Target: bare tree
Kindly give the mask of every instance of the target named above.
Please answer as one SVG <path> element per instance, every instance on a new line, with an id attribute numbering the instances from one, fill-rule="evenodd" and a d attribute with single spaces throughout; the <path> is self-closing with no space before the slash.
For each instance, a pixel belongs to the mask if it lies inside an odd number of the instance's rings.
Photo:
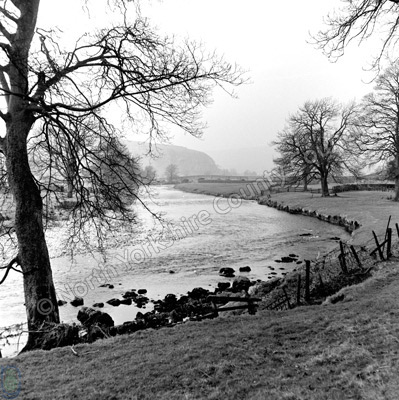
<path id="1" fill-rule="evenodd" d="M 375 34 L 380 35 L 382 40 L 380 49 L 374 61 L 374 67 L 379 67 L 383 56 L 388 54 L 396 47 L 398 38 L 397 33 L 399 25 L 398 13 L 399 9 L 398 0 L 343 0 L 344 6 L 338 11 L 332 12 L 327 16 L 326 21 L 327 29 L 318 33 L 314 38 L 315 42 L 330 58 L 335 59 L 343 55 L 346 47 L 350 42 L 355 41 L 361 43 L 365 41 Z"/>
<path id="2" fill-rule="evenodd" d="M 141 174 L 143 178 L 143 180 L 146 184 L 150 184 L 154 182 L 157 176 L 157 172 L 153 166 L 151 165 L 147 165 L 144 169 Z"/>
<path id="3" fill-rule="evenodd" d="M 323 197 L 329 196 L 328 180 L 330 176 L 335 178 L 341 175 L 344 169 L 353 170 L 354 166 L 346 146 L 350 128 L 354 122 L 355 112 L 355 104 L 343 107 L 332 100 L 327 98 L 322 100 L 308 101 L 301 107 L 297 113 L 289 117 L 287 127 L 279 135 L 279 139 L 275 143 L 281 156 L 277 161 L 293 176 L 302 179 L 319 178 L 321 182 L 321 191 Z"/>
<path id="4" fill-rule="evenodd" d="M 5 157 L 8 182 L 15 201 L 15 230 L 18 246 L 17 255 L 4 267 L 6 275 L 20 265 L 23 277 L 29 334 L 26 350 L 33 348 L 43 323 L 59 323 L 59 315 L 50 262 L 43 226 L 43 201 L 48 193 L 55 164 L 51 160 L 47 165 L 47 173 L 41 178 L 33 175 L 28 154 L 28 139 L 34 135 L 48 147 L 48 155 L 57 152 L 57 145 L 67 145 L 68 149 L 62 156 L 68 159 L 71 152 L 76 171 L 73 182 L 77 205 L 73 211 L 77 235 L 86 220 L 108 221 L 107 206 L 118 207 L 120 220 L 134 219 L 119 196 L 121 189 L 120 183 L 110 182 L 103 177 L 104 160 L 93 150 L 96 146 L 103 149 L 105 144 L 115 148 L 115 139 L 119 133 L 103 116 L 107 106 L 114 101 L 124 107 L 124 119 L 134 124 L 141 121 L 140 130 L 146 128 L 151 139 L 164 134 L 163 122 L 174 124 L 192 135 L 200 136 L 203 126 L 199 120 L 200 107 L 208 103 L 213 87 L 227 84 L 242 84 L 241 72 L 214 54 L 208 55 L 195 43 L 176 44 L 173 39 L 158 37 L 137 9 L 137 19 L 132 23 L 125 13 L 129 6 L 129 0 L 114 1 L 114 8 L 120 15 L 121 24 L 84 35 L 69 51 L 60 45 L 53 34 L 36 26 L 40 0 L 9 0 L 0 3 L 0 85 L 4 107 L 0 117 L 5 125 L 5 135 L 0 141 L 0 148 Z M 138 200 L 137 194 L 117 168 L 113 170 L 122 182 L 122 187 Z M 46 312 L 42 312 L 44 301 L 48 306 Z M 90 2 L 84 1 L 85 6 L 90 9 Z M 87 180 L 91 184 L 92 192 L 88 189 Z M 90 135 L 80 135 L 87 130 Z"/>
<path id="5" fill-rule="evenodd" d="M 302 183 L 305 191 L 308 191 L 308 184 L 317 177 L 317 170 L 314 168 L 313 161 L 314 152 L 307 150 L 311 147 L 307 135 L 303 135 L 298 131 L 292 130 L 293 127 L 289 126 L 278 134 L 278 140 L 272 143 L 277 147 L 277 151 L 281 156 L 273 160 L 274 162 L 284 176 L 285 184 L 294 185 L 298 185 Z"/>
<path id="6" fill-rule="evenodd" d="M 394 200 L 399 202 L 399 64 L 393 64 L 388 68 L 377 78 L 375 87 L 373 92 L 364 97 L 361 108 L 362 112 L 358 122 L 358 131 L 355 137 L 356 143 L 361 154 L 366 153 L 369 165 L 393 162 L 393 172 L 395 184 L 395 193 Z"/>
<path id="7" fill-rule="evenodd" d="M 167 180 L 169 183 L 173 183 L 175 181 L 178 176 L 178 168 L 176 164 L 170 163 L 166 168 L 165 173 Z"/>

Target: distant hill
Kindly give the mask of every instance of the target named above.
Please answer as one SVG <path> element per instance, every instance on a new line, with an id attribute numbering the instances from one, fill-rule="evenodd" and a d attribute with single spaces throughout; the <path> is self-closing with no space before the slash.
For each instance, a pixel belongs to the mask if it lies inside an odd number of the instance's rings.
<path id="1" fill-rule="evenodd" d="M 235 170 L 242 176 L 246 170 L 254 171 L 259 174 L 262 175 L 264 171 L 269 171 L 274 167 L 273 158 L 277 156 L 273 148 L 268 146 L 261 146 L 257 147 L 248 147 L 240 148 L 209 151 L 210 157 L 211 155 L 218 165 L 226 169 Z"/>
<path id="2" fill-rule="evenodd" d="M 163 178 L 165 174 L 166 167 L 171 164 L 177 165 L 178 169 L 178 175 L 181 176 L 206 175 L 215 175 L 219 173 L 219 169 L 213 159 L 205 153 L 180 146 L 159 144 L 153 150 L 156 155 L 156 159 L 147 155 L 148 151 L 148 145 L 133 141 L 124 140 L 124 143 L 132 155 L 141 157 L 141 163 L 143 167 L 150 165 L 154 167 L 157 172 L 158 177 Z"/>

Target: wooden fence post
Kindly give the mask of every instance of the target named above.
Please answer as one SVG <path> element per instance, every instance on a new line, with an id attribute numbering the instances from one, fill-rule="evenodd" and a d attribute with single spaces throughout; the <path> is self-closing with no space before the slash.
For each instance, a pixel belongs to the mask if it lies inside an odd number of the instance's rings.
<path id="1" fill-rule="evenodd" d="M 286 287 L 284 287 L 282 288 L 285 296 L 288 307 L 288 309 L 291 309 L 291 307 L 288 294 L 287 295 Z"/>
<path id="2" fill-rule="evenodd" d="M 382 252 L 384 252 L 385 246 L 385 242 L 387 241 L 388 235 L 389 225 L 390 227 L 391 216 L 389 216 L 389 217 L 385 233 L 385 237 L 384 242 L 382 246 Z"/>
<path id="3" fill-rule="evenodd" d="M 346 261 L 345 254 L 344 246 L 342 241 L 340 241 L 340 248 L 341 252 L 340 256 L 341 256 L 340 260 L 341 264 L 341 267 L 344 273 L 347 274 L 348 272 Z"/>
<path id="4" fill-rule="evenodd" d="M 310 298 L 310 260 L 305 260 L 306 267 L 305 284 L 305 299 L 309 304 Z"/>
<path id="5" fill-rule="evenodd" d="M 362 264 L 355 249 L 353 245 L 351 245 L 350 248 L 355 259 L 360 269 L 361 267 L 362 269 Z"/>
<path id="6" fill-rule="evenodd" d="M 392 228 L 388 228 L 387 231 L 387 259 L 389 259 L 392 255 L 391 251 L 392 235 Z"/>
<path id="7" fill-rule="evenodd" d="M 300 303 L 301 286 L 301 275 L 299 272 L 298 276 L 297 285 L 297 304 L 299 307 Z"/>
<path id="8" fill-rule="evenodd" d="M 381 260 L 385 260 L 384 259 L 383 253 L 379 244 L 378 239 L 374 231 L 372 231 L 377 247 L 378 252 Z"/>

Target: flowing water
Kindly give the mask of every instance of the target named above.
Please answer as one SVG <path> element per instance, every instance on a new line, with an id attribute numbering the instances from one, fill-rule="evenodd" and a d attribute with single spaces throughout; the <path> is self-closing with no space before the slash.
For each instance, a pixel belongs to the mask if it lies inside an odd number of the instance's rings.
<path id="1" fill-rule="evenodd" d="M 337 244 L 334 236 L 345 240 L 350 237 L 342 228 L 308 217 L 293 215 L 260 205 L 253 201 L 240 201 L 235 198 L 230 200 L 203 195 L 180 192 L 169 187 L 157 187 L 154 204 L 150 204 L 153 211 L 161 211 L 172 224 L 166 229 L 143 208 L 138 209 L 139 224 L 138 228 L 140 243 L 106 251 L 106 262 L 101 258 L 88 255 L 76 256 L 74 261 L 67 257 L 52 258 L 53 273 L 58 298 L 66 300 L 68 304 L 60 307 L 61 320 L 65 322 L 76 321 L 78 309 L 68 303 L 76 295 L 84 298 L 85 305 L 90 306 L 96 302 L 104 302 L 105 306 L 102 310 L 110 314 L 117 324 L 134 319 L 138 309 L 135 305 L 114 307 L 105 303 L 110 298 L 119 298 L 127 290 L 145 288 L 150 299 L 159 299 L 169 293 L 182 294 L 198 286 L 214 289 L 220 281 L 232 280 L 232 278 L 222 278 L 217 274 L 221 267 L 232 267 L 238 272 L 240 266 L 251 266 L 251 273 L 241 273 L 251 279 L 265 280 L 296 268 L 296 263 L 283 264 L 274 261 L 292 253 L 298 255 L 300 260 L 313 259 L 333 249 Z M 12 273 L 0 289 L 0 326 L 8 326 L 26 321 L 21 275 Z M 3 355 L 10 354 L 11 348 L 0 342 L 3 346 Z M 105 283 L 113 283 L 114 289 L 99 286 Z M 152 310 L 150 302 L 144 311 Z"/>

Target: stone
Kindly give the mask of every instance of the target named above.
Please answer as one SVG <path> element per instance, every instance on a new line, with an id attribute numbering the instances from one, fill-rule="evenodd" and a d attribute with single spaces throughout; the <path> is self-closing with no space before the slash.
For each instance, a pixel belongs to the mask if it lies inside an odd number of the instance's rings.
<path id="1" fill-rule="evenodd" d="M 191 292 L 188 292 L 188 296 L 193 299 L 199 299 L 204 298 L 208 296 L 210 292 L 207 290 L 200 287 L 196 287 L 198 288 L 194 288 Z"/>
<path id="2" fill-rule="evenodd" d="M 77 319 L 86 327 L 90 327 L 94 324 L 100 325 L 107 328 L 114 326 L 114 322 L 112 318 L 109 314 L 87 307 L 83 307 L 78 311 Z"/>
<path id="3" fill-rule="evenodd" d="M 173 294 L 167 294 L 164 299 L 164 302 L 168 304 L 175 304 L 177 301 L 177 299 L 175 295 Z"/>
<path id="4" fill-rule="evenodd" d="M 93 307 L 103 308 L 104 307 L 104 303 L 100 302 L 101 303 L 97 303 L 93 304 Z"/>
<path id="5" fill-rule="evenodd" d="M 219 275 L 221 275 L 225 277 L 234 277 L 235 270 L 232 268 L 228 267 L 224 267 L 219 270 Z"/>
<path id="6" fill-rule="evenodd" d="M 126 299 L 130 298 L 134 298 L 138 296 L 138 294 L 134 291 L 136 290 L 131 290 L 126 292 L 124 292 L 126 293 L 121 296 Z"/>
<path id="7" fill-rule="evenodd" d="M 248 266 L 244 266 L 246 267 L 240 267 L 239 270 L 241 272 L 250 272 L 251 270 L 252 269 Z"/>
<path id="8" fill-rule="evenodd" d="M 140 289 L 136 292 L 139 294 L 146 294 L 147 293 L 147 289 Z"/>
<path id="9" fill-rule="evenodd" d="M 58 300 L 57 303 L 58 306 L 62 306 L 68 303 L 67 302 L 67 301 L 62 300 Z"/>
<path id="10" fill-rule="evenodd" d="M 246 277 L 238 276 L 240 277 L 235 278 L 232 285 L 233 292 L 240 292 L 244 290 L 246 293 L 251 285 L 251 284 L 250 280 Z"/>
<path id="11" fill-rule="evenodd" d="M 286 263 L 290 263 L 296 261 L 296 258 L 293 258 L 289 256 L 287 257 L 281 257 L 281 262 Z"/>
<path id="12" fill-rule="evenodd" d="M 80 306 L 84 304 L 84 302 L 83 298 L 78 297 L 74 297 L 76 298 L 69 303 L 75 307 Z"/>
<path id="13" fill-rule="evenodd" d="M 133 299 L 132 299 L 136 304 L 136 306 L 140 308 L 147 304 L 149 301 L 150 300 L 146 297 L 140 295 Z"/>
<path id="14" fill-rule="evenodd" d="M 223 291 L 227 289 L 230 288 L 231 285 L 230 282 L 220 282 L 216 285 L 218 285 L 218 290 L 219 288 L 222 292 Z"/>
<path id="15" fill-rule="evenodd" d="M 120 304 L 127 305 L 131 305 L 132 303 L 132 299 L 130 298 L 125 298 L 127 299 L 120 300 Z"/>
<path id="16" fill-rule="evenodd" d="M 107 303 L 113 306 L 119 306 L 121 303 L 119 299 L 114 298 L 109 300 L 108 299 Z"/>

